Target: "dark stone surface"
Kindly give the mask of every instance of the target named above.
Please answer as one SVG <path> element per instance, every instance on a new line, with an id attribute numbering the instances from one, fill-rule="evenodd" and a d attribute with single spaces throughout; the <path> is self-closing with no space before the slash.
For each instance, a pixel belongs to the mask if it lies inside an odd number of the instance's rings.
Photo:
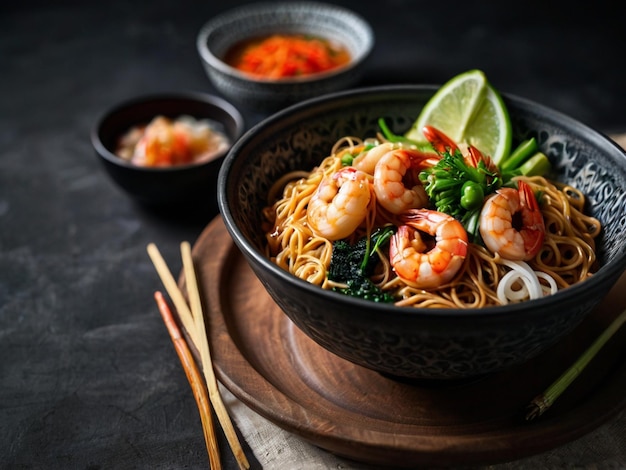
<path id="1" fill-rule="evenodd" d="M 213 92 L 195 50 L 195 37 L 201 25 L 215 13 L 245 2 L 181 1 L 39 2 L 28 0 L 0 6 L 0 466 L 7 468 L 207 468 L 207 458 L 194 399 L 151 295 L 161 284 L 146 253 L 146 244 L 155 241 L 174 273 L 180 272 L 179 242 L 193 242 L 214 214 L 203 210 L 201 201 L 186 214 L 161 214 L 138 207 L 109 180 L 94 155 L 88 138 L 92 124 L 107 107 L 138 94 L 162 91 L 196 90 Z M 613 11 L 542 2 L 471 2 L 355 1 L 336 1 L 362 13 L 372 23 L 377 41 L 363 85 L 397 83 L 440 83 L 469 68 L 481 68 L 500 91 L 520 95 L 564 112 L 604 132 L 626 132 L 626 63 L 622 56 L 626 44 L 624 7 Z M 224 468 L 236 468 L 223 439 Z M 259 114 L 245 113 L 249 127 L 262 118 Z"/>

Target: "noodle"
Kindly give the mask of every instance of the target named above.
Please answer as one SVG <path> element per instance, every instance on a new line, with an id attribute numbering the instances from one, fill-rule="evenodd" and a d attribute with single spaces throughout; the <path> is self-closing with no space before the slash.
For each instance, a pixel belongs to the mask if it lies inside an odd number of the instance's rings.
<path id="1" fill-rule="evenodd" d="M 387 249 L 380 250 L 380 263 L 371 279 L 381 289 L 392 294 L 397 306 L 426 308 L 478 308 L 502 304 L 502 290 L 505 289 L 510 302 L 539 290 L 540 295 L 569 287 L 590 277 L 597 269 L 595 240 L 601 230 L 600 222 L 584 213 L 585 195 L 574 188 L 540 177 L 517 176 L 513 181 L 524 180 L 538 195 L 546 230 L 543 245 L 535 257 L 527 262 L 510 262 L 491 252 L 481 245 L 470 242 L 463 265 L 453 279 L 444 285 L 428 290 L 412 287 L 399 278 L 392 269 Z M 346 286 L 326 278 L 331 261 L 333 242 L 314 233 L 307 223 L 307 206 L 321 182 L 343 168 L 342 157 L 347 151 L 352 154 L 381 141 L 364 141 L 354 137 L 344 137 L 334 145 L 331 154 L 309 173 L 296 172 L 286 175 L 269 188 L 270 199 L 263 213 L 267 222 L 266 239 L 266 256 L 281 268 L 302 279 L 326 289 Z M 378 206 L 374 195 L 368 206 L 366 218 L 347 240 L 351 243 L 365 236 L 370 236 L 377 228 L 390 224 L 397 225 L 397 217 Z M 275 195 L 283 195 L 275 200 Z"/>

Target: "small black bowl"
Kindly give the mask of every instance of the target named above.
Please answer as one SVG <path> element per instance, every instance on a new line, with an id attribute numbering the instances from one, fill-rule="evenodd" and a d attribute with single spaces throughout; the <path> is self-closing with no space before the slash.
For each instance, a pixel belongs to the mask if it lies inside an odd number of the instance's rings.
<path id="1" fill-rule="evenodd" d="M 134 126 L 149 123 L 155 116 L 160 115 L 174 119 L 184 114 L 199 119 L 207 119 L 213 121 L 221 132 L 225 132 L 232 145 L 242 134 L 245 127 L 243 118 L 239 111 L 228 102 L 218 97 L 197 92 L 186 92 L 143 96 L 126 101 L 105 112 L 92 129 L 91 142 L 99 159 L 114 182 L 140 204 L 155 208 L 169 208 L 192 202 L 199 205 L 216 206 L 216 187 L 218 173 L 228 148 L 211 160 L 192 164 L 163 167 L 146 167 L 133 164 L 116 155 L 115 150 L 119 138 Z"/>

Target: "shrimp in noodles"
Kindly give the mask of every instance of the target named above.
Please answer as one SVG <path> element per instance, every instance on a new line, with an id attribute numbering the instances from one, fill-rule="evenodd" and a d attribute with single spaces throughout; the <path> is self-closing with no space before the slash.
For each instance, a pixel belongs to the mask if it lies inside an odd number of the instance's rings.
<path id="1" fill-rule="evenodd" d="M 438 157 L 415 150 L 399 148 L 388 152 L 382 156 L 376 165 L 374 173 L 374 190 L 379 204 L 393 214 L 400 214 L 409 209 L 422 208 L 427 207 L 429 203 L 428 195 L 418 177 L 419 170 L 432 165 L 438 161 Z"/>
<path id="2" fill-rule="evenodd" d="M 459 271 L 463 265 L 468 250 L 468 239 L 467 234 L 461 223 L 449 215 L 439 212 L 426 209 L 418 209 L 409 211 L 400 217 L 405 225 L 398 226 L 398 231 L 391 239 L 389 251 L 390 262 L 397 275 L 407 284 L 417 288 L 427 289 L 441 286 L 450 281 Z M 435 238 L 435 245 L 428 250 L 428 244 L 420 234 L 420 230 Z"/>
<path id="3" fill-rule="evenodd" d="M 375 146 L 365 152 L 354 158 L 353 165 L 356 169 L 363 171 L 373 176 L 375 171 L 376 166 L 382 156 L 393 150 L 396 146 L 390 142 L 386 142 Z"/>
<path id="4" fill-rule="evenodd" d="M 511 188 L 501 188 L 486 200 L 480 215 L 480 232 L 484 242 L 488 249 L 506 259 L 513 260 L 529 260 L 535 257 L 542 247 L 545 235 L 545 224 L 539 205 L 530 186 L 522 180 L 518 180 L 518 190 Z"/>
<path id="5" fill-rule="evenodd" d="M 316 235 L 324 237 L 330 240 L 338 240 L 349 236 L 363 221 L 367 215 L 367 210 L 372 196 L 370 183 L 367 174 L 352 167 L 346 167 L 323 179 L 309 202 L 307 209 L 307 221 L 310 228 Z"/>

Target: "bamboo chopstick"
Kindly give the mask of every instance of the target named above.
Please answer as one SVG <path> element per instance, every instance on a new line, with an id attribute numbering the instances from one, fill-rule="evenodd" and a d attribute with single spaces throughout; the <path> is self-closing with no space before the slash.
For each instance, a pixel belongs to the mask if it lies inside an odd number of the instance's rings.
<path id="1" fill-rule="evenodd" d="M 249 463 L 237 437 L 236 432 L 221 398 L 216 378 L 214 374 L 204 321 L 204 317 L 189 243 L 184 241 L 181 245 L 181 251 L 188 295 L 191 306 L 191 311 L 187 304 L 170 271 L 155 244 L 151 242 L 146 248 L 161 279 L 177 310 L 180 318 L 194 345 L 200 353 L 205 382 L 209 393 L 209 397 L 233 453 L 241 470 L 249 470 Z"/>
<path id="2" fill-rule="evenodd" d="M 217 443 L 211 410 L 209 403 L 209 398 L 201 376 L 191 353 L 175 321 L 172 313 L 165 299 L 160 291 L 156 291 L 154 295 L 156 301 L 161 315 L 170 335 L 194 395 L 200 414 L 205 441 L 209 456 L 210 468 L 213 470 L 221 470 L 219 450 Z"/>
<path id="3" fill-rule="evenodd" d="M 239 465 L 240 469 L 245 470 L 249 468 L 249 463 L 241 446 L 227 411 L 222 401 L 217 382 L 212 366 L 212 361 L 207 338 L 203 312 L 191 252 L 190 244 L 187 242 L 182 242 L 180 247 L 182 256 L 186 282 L 192 315 L 194 316 L 197 335 L 199 341 L 196 345 L 200 351 L 202 363 L 206 365 L 203 369 L 205 378 L 209 393 L 210 399 L 220 423 L 224 431 L 232 451 Z"/>
<path id="4" fill-rule="evenodd" d="M 197 344 L 198 340 L 195 336 L 195 331 L 194 324 L 191 312 L 168 267 L 165 261 L 154 243 L 150 243 L 147 247 L 147 251 L 161 280 L 165 287 L 168 294 L 173 302 L 185 329 L 191 337 L 193 343 Z"/>

